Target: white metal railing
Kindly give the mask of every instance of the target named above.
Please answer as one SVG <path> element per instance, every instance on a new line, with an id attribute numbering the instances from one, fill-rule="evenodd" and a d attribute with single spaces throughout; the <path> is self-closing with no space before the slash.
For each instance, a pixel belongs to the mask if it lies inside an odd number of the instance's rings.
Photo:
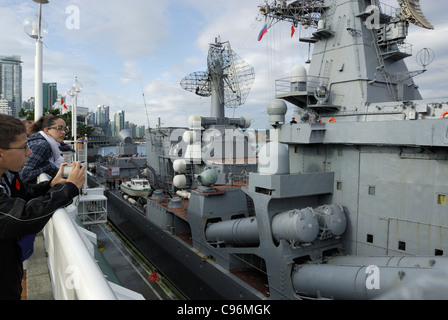
<path id="1" fill-rule="evenodd" d="M 85 234 L 90 232 L 78 226 L 77 226 L 70 216 L 69 211 L 73 212 L 77 211 L 77 206 L 72 204 L 65 209 L 58 209 L 44 228 L 45 245 L 48 256 L 48 263 L 54 299 L 59 300 L 116 300 L 120 299 L 139 300 L 144 298 L 139 294 L 114 284 L 108 281 L 93 256 L 93 244 Z M 96 234 L 90 233 L 90 237 L 96 238 Z"/>
<path id="2" fill-rule="evenodd" d="M 115 300 L 116 298 L 112 290 L 99 267 L 93 258 L 84 243 L 76 227 L 68 215 L 67 211 L 63 209 L 59 209 L 55 213 L 44 229 L 45 243 L 48 256 L 48 261 L 52 283 L 54 298 L 58 300 L 80 300 L 98 299 Z"/>
<path id="3" fill-rule="evenodd" d="M 58 209 L 45 227 L 43 231 L 53 295 L 56 300 L 144 300 L 142 295 L 108 281 L 99 266 L 94 256 L 97 235 L 76 224 L 74 218 L 78 217 L 87 224 L 99 223 L 107 221 L 107 199 L 103 194 L 104 190 L 92 189 L 87 189 L 87 177 L 83 190 L 83 194 L 75 198 L 72 204 L 65 208 Z M 77 144 L 75 149 L 78 154 L 77 159 L 87 166 L 87 143 Z M 73 151 L 63 156 L 67 162 L 73 161 Z M 37 181 L 44 181 L 50 179 L 48 175 L 42 174 Z"/>

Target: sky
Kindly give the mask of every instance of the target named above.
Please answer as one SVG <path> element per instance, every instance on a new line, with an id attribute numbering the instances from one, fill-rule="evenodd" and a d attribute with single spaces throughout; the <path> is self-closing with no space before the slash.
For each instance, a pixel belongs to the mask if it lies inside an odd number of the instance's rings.
<path id="1" fill-rule="evenodd" d="M 235 109 L 226 107 L 226 117 L 238 118 L 244 116 L 252 119 L 252 129 L 267 128 L 268 120 L 266 109 L 275 94 L 275 80 L 289 76 L 292 68 L 308 60 L 308 45 L 298 41 L 300 30 L 291 39 L 289 23 L 280 23 L 271 28 L 262 40 L 258 42 L 258 35 L 264 24 L 264 19 L 259 13 L 259 6 L 264 4 L 265 0 L 51 0 L 43 6 L 43 17 L 48 25 L 48 34 L 43 38 L 44 48 L 43 82 L 57 82 L 59 93 L 64 93 L 70 88 L 76 76 L 83 87 L 78 97 L 78 105 L 96 112 L 98 104 L 110 106 L 110 118 L 119 110 L 125 110 L 125 119 L 138 125 L 156 127 L 159 118 L 163 126 L 187 126 L 191 114 L 210 115 L 210 98 L 200 97 L 181 88 L 180 81 L 192 72 L 207 70 L 207 53 L 216 36 L 220 36 L 222 41 L 229 41 L 234 51 L 255 70 L 255 81 L 245 104 Z M 420 4 L 426 17 L 434 26 L 436 30 L 427 30 L 411 25 L 407 42 L 413 44 L 414 57 L 405 60 L 410 70 L 422 69 L 415 63 L 415 53 L 424 48 L 432 48 L 435 53 L 435 59 L 426 72 L 414 79 L 425 99 L 448 97 L 446 85 L 446 74 L 448 70 L 448 21 L 445 17 L 448 7 L 448 1 L 421 0 Z M 34 96 L 34 69 L 35 41 L 24 32 L 23 23 L 26 18 L 38 13 L 38 4 L 31 0 L 0 0 L 0 30 L 9 30 L 0 34 L 0 55 L 20 55 L 23 62 L 23 101 Z M 398 7 L 396 0 L 386 0 L 385 3 Z M 289 114 L 294 106 L 288 105 Z"/>

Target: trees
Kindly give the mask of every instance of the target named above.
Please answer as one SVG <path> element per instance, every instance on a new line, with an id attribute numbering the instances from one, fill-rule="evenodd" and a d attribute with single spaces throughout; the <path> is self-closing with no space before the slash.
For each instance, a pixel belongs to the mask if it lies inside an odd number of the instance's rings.
<path id="1" fill-rule="evenodd" d="M 54 109 L 52 110 L 44 110 L 44 115 L 49 114 L 59 115 L 63 118 L 66 123 L 69 130 L 67 136 L 68 140 L 73 140 L 72 132 L 71 127 L 72 119 L 72 115 L 71 111 L 68 112 L 61 115 L 59 109 Z M 77 115 L 77 133 L 80 137 L 85 136 L 89 136 L 93 133 L 95 129 L 93 127 L 85 125 L 83 122 L 79 122 L 85 117 Z M 34 110 L 26 110 L 22 108 L 19 112 L 19 117 L 28 120 L 34 120 Z"/>

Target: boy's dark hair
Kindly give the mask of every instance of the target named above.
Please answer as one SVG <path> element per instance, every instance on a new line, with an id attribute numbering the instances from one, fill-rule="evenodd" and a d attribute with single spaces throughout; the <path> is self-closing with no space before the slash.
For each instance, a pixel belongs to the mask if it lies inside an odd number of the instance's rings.
<path id="1" fill-rule="evenodd" d="M 46 128 L 53 126 L 57 119 L 62 119 L 62 117 L 58 115 L 48 114 L 46 115 L 41 117 L 41 118 L 34 122 L 34 123 L 31 129 L 31 132 L 35 133 L 40 131 Z"/>
<path id="2" fill-rule="evenodd" d="M 0 114 L 0 148 L 8 148 L 12 142 L 16 141 L 17 137 L 22 134 L 26 132 L 26 128 L 22 121 L 17 118 L 4 114 Z"/>

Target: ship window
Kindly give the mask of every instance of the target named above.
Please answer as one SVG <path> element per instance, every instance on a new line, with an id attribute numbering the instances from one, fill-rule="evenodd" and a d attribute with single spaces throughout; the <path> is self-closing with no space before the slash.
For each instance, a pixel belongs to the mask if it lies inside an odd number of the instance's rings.
<path id="1" fill-rule="evenodd" d="M 366 242 L 367 241 L 369 243 L 373 243 L 373 235 L 369 234 L 367 234 Z"/>
<path id="2" fill-rule="evenodd" d="M 343 154 L 343 149 L 342 148 L 338 148 L 338 156 L 342 156 Z"/>
<path id="3" fill-rule="evenodd" d="M 443 254 L 443 250 L 439 249 L 435 249 L 434 255 L 437 256 L 442 256 Z"/>
<path id="4" fill-rule="evenodd" d="M 437 200 L 437 204 L 442 205 L 446 205 L 447 203 L 446 198 L 448 197 L 444 194 L 438 194 Z"/>
<path id="5" fill-rule="evenodd" d="M 336 184 L 336 189 L 338 190 L 342 190 L 342 182 L 341 181 L 337 181 Z"/>
<path id="6" fill-rule="evenodd" d="M 403 241 L 398 241 L 398 249 L 401 250 L 405 251 L 406 249 L 406 243 Z"/>
<path id="7" fill-rule="evenodd" d="M 295 146 L 295 153 L 299 153 L 299 146 Z"/>
<path id="8" fill-rule="evenodd" d="M 376 187 L 374 186 L 368 186 L 368 194 L 371 195 L 375 195 Z"/>
<path id="9" fill-rule="evenodd" d="M 276 190 L 272 189 L 268 189 L 260 187 L 255 187 L 255 192 L 268 195 L 272 195 L 272 192 Z"/>

